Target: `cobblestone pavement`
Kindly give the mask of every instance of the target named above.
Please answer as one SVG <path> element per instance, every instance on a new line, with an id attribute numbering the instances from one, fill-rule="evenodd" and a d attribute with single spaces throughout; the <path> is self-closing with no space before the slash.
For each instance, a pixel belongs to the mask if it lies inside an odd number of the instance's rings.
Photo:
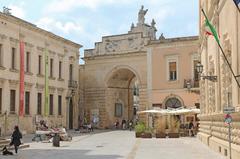
<path id="1" fill-rule="evenodd" d="M 12 156 L 4 156 L 0 155 L 0 159 L 177 159 L 221 159 L 225 159 L 225 158 L 211 150 L 195 138 L 162 139 L 158 139 L 154 138 L 150 139 L 136 139 L 134 132 L 126 131 L 112 131 L 110 132 L 102 132 L 79 135 L 80 134 L 75 134 L 71 142 L 60 142 L 60 148 L 52 147 L 52 143 L 38 143 L 34 142 L 30 143 L 30 148 L 20 150 L 19 154 Z M 31 136 L 26 136 L 24 140 L 28 142 Z"/>

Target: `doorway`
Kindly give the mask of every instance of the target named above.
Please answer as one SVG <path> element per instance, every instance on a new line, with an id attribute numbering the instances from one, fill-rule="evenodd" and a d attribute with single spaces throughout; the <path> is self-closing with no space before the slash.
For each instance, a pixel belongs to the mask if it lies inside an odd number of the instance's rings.
<path id="1" fill-rule="evenodd" d="M 69 129 L 73 129 L 73 105 L 72 98 L 70 98 L 69 105 Z"/>

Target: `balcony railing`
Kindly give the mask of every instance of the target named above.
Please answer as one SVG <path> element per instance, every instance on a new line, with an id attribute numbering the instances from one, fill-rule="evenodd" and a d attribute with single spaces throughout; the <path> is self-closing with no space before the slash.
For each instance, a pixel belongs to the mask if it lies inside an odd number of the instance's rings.
<path id="1" fill-rule="evenodd" d="M 190 84 L 191 88 L 199 88 L 199 80 L 195 79 L 184 79 L 184 88 L 188 88 L 188 86 L 186 85 Z"/>
<path id="2" fill-rule="evenodd" d="M 69 80 L 68 83 L 68 87 L 71 88 L 75 89 L 79 86 L 78 85 L 77 81 L 71 80 Z"/>

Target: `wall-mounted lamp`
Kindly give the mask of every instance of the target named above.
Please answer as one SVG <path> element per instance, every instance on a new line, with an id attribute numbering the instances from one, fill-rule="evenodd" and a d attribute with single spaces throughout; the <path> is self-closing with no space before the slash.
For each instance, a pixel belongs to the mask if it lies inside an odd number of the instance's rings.
<path id="1" fill-rule="evenodd" d="M 197 62 L 196 68 L 197 72 L 200 76 L 201 79 L 201 76 L 203 80 L 207 79 L 208 80 L 212 81 L 213 82 L 217 82 L 217 76 L 202 76 L 201 75 L 203 71 L 203 65 L 199 62 L 198 64 Z"/>

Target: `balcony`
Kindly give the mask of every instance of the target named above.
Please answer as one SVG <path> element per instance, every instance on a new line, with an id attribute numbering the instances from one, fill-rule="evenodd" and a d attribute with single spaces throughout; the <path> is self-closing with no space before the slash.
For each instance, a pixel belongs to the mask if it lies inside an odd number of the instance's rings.
<path id="1" fill-rule="evenodd" d="M 68 83 L 68 87 L 72 89 L 76 89 L 78 86 L 78 82 L 73 80 L 69 80 Z"/>
<path id="2" fill-rule="evenodd" d="M 190 88 L 199 88 L 199 80 L 195 79 L 184 79 L 184 86 L 182 87 L 187 88 L 188 88 L 189 83 L 190 84 Z"/>

